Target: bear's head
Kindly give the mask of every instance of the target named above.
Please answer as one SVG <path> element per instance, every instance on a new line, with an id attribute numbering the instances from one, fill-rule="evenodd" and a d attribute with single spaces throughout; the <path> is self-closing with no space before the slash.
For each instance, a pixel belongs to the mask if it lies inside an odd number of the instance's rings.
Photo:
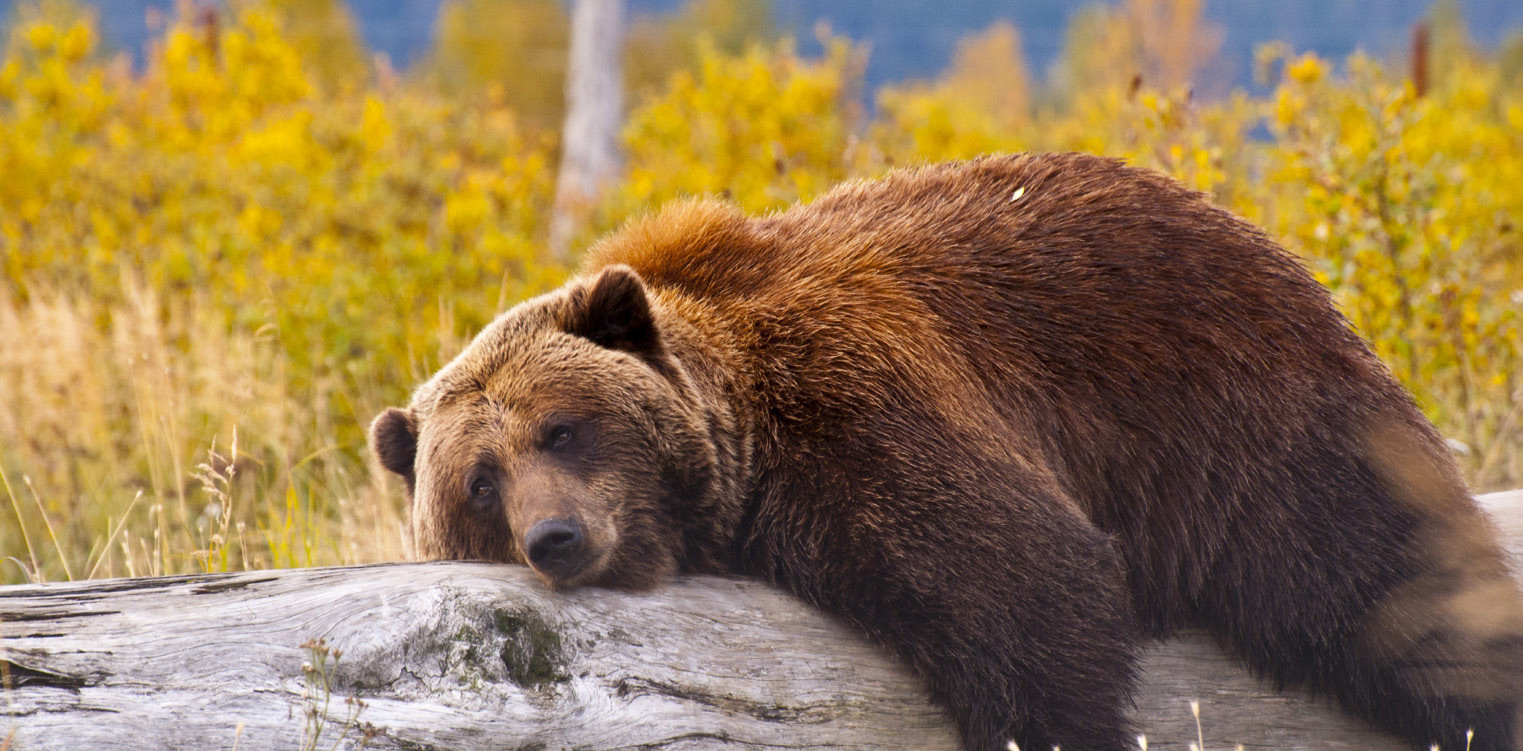
<path id="1" fill-rule="evenodd" d="M 718 485 L 711 411 L 671 349 L 658 305 L 640 277 L 629 267 L 612 266 L 591 280 L 573 281 L 561 290 L 520 304 L 486 327 L 460 355 L 417 390 L 408 409 L 388 408 L 371 425 L 371 445 L 381 465 L 404 479 L 411 505 L 410 528 L 415 557 L 527 563 L 553 588 L 587 584 L 636 589 L 652 586 L 677 569 L 691 551 L 686 518 L 699 512 Z"/>

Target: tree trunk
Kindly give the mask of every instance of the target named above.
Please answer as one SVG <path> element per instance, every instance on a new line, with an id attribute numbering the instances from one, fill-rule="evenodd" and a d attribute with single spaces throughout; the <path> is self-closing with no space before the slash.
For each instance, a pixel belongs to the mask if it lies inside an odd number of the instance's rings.
<path id="1" fill-rule="evenodd" d="M 928 704 L 921 682 L 849 628 L 756 581 L 716 577 L 684 577 L 645 595 L 590 589 L 551 594 L 524 567 L 470 563 L 423 563 L 0 587 L 0 746 L 12 751 L 39 749 L 323 748 L 436 749 L 802 748 L 953 749 L 954 733 L 940 710 Z M 1148 648 L 1135 719 L 1155 749 L 1184 749 L 1197 738 L 1189 703 L 1197 699 L 1208 749 L 1384 749 L 1399 745 L 1301 692 L 1278 693 L 1247 676 L 1202 635 L 1188 634 Z M 1523 563 L 1523 491 L 1482 497 L 1497 518 L 1515 563 Z"/>
<path id="2" fill-rule="evenodd" d="M 616 176 L 619 168 L 617 137 L 621 121 L 623 87 L 620 62 L 623 34 L 623 0 L 576 0 L 573 8 L 570 53 L 566 87 L 567 113 L 563 131 L 561 160 L 550 232 L 550 247 L 557 260 L 568 261 L 570 241 L 605 185 Z"/>

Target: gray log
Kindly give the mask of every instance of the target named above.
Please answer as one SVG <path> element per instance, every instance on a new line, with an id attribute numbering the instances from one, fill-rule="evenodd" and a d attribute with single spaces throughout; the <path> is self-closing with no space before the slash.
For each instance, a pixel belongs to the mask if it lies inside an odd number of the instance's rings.
<path id="1" fill-rule="evenodd" d="M 755 581 L 714 577 L 685 577 L 647 595 L 587 589 L 563 594 L 548 593 L 523 567 L 465 563 L 425 563 L 0 587 L 0 746 L 15 751 L 38 749 L 302 749 L 309 708 L 330 700 L 315 748 L 359 748 L 360 732 L 352 725 L 343 737 L 348 696 L 364 699 L 357 722 L 375 726 L 366 747 L 379 749 L 774 748 L 953 749 L 957 744 L 943 713 L 929 704 L 920 681 L 848 628 Z M 1197 737 L 1189 702 L 1198 700 L 1207 749 L 1386 749 L 1397 744 L 1302 693 L 1278 693 L 1247 676 L 1202 635 L 1189 634 L 1148 649 L 1135 718 L 1154 749 L 1183 749 Z M 1485 496 L 1518 563 L 1523 563 L 1523 491 Z M 300 645 L 317 637 L 341 652 L 331 690 L 303 696 L 310 651 Z"/>

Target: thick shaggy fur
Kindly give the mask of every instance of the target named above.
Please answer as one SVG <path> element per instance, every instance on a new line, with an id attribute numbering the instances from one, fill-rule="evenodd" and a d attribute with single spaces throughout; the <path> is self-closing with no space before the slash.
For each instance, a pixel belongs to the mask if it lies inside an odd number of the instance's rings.
<path id="1" fill-rule="evenodd" d="M 1124 749 L 1136 642 L 1189 624 L 1208 628 L 1256 671 L 1281 684 L 1307 684 L 1416 745 L 1461 749 L 1471 728 L 1476 749 L 1522 748 L 1523 614 L 1492 530 L 1470 497 L 1442 439 L 1304 269 L 1264 233 L 1163 176 L 1090 156 L 992 157 L 846 184 L 812 203 L 754 220 L 719 202 L 684 202 L 632 224 L 596 247 L 583 276 L 502 316 L 400 409 L 377 418 L 373 442 L 383 465 L 407 478 L 419 556 L 524 561 L 524 532 L 541 518 L 572 519 L 586 534 L 572 570 L 545 576 L 550 585 L 652 586 L 674 571 L 753 573 L 848 619 L 913 663 L 956 719 L 967 748 Z"/>

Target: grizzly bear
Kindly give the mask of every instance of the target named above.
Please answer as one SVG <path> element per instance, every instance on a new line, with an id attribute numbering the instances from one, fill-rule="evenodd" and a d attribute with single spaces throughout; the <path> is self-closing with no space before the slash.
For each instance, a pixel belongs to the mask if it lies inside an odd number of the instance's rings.
<path id="1" fill-rule="evenodd" d="M 1306 685 L 1419 747 L 1490 749 L 1523 748 L 1523 608 L 1489 521 L 1473 502 L 1444 441 L 1302 265 L 1262 231 L 1164 176 L 1091 155 L 994 156 L 855 181 L 782 213 L 751 219 L 720 201 L 686 201 L 634 222 L 592 248 L 583 275 L 500 316 L 400 408 L 386 410 L 371 427 L 379 463 L 405 479 L 417 556 L 527 563 L 552 587 L 652 588 L 676 572 L 752 574 L 844 618 L 912 664 L 953 717 L 967 749 L 1125 749 L 1138 643 L 1185 626 L 1206 628 L 1256 672 L 1279 685 Z"/>

